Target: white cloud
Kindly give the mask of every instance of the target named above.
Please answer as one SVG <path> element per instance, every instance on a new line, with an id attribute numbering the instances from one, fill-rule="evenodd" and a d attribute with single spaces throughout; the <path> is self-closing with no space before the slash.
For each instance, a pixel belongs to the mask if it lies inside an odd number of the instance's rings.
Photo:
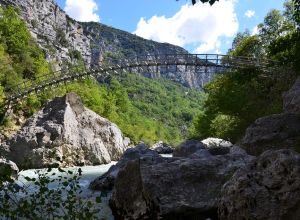
<path id="1" fill-rule="evenodd" d="M 95 1 L 93 0 L 66 0 L 65 6 L 64 10 L 66 11 L 68 15 L 75 19 L 79 21 L 94 21 L 99 22 L 100 20 L 100 18 L 98 14 L 96 13 L 98 9 L 98 7 Z"/>
<path id="2" fill-rule="evenodd" d="M 252 29 L 251 33 L 252 37 L 254 35 L 257 35 L 259 32 L 258 26 L 256 26 Z"/>
<path id="3" fill-rule="evenodd" d="M 220 37 L 232 37 L 238 32 L 238 22 L 234 7 L 235 3 L 235 0 L 224 0 L 216 3 L 212 7 L 208 4 L 184 5 L 176 14 L 171 17 L 159 16 L 154 16 L 147 20 L 145 18 L 141 18 L 137 25 L 137 29 L 134 33 L 147 39 L 150 39 L 161 42 L 166 42 L 180 46 L 184 46 L 190 44 L 197 44 L 195 52 L 200 53 L 211 51 L 217 51 L 221 48 Z"/>
<path id="4" fill-rule="evenodd" d="M 245 13 L 245 16 L 249 18 L 253 17 L 255 15 L 255 11 L 251 10 L 247 10 Z"/>

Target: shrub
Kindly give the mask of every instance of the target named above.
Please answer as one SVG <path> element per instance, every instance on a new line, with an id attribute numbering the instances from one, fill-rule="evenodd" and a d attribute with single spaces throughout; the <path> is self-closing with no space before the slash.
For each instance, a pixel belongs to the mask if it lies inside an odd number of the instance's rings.
<path id="1" fill-rule="evenodd" d="M 213 135 L 215 137 L 227 140 L 235 140 L 240 134 L 239 135 L 239 130 L 237 129 L 240 123 L 240 119 L 237 117 L 228 115 L 220 114 L 219 114 L 211 121 L 210 128 L 211 132 Z"/>

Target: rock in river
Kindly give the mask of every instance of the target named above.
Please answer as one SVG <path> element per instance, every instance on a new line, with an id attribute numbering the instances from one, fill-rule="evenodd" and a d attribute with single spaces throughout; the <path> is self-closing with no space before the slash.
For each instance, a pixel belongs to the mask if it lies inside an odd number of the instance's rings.
<path id="1" fill-rule="evenodd" d="M 40 168 L 50 166 L 56 166 L 95 165 L 109 163 L 113 160 L 118 160 L 129 145 L 129 139 L 124 137 L 122 133 L 118 127 L 106 119 L 98 115 L 94 112 L 84 107 L 79 97 L 75 93 L 70 93 L 62 97 L 58 97 L 48 103 L 43 109 L 32 116 L 23 126 L 19 132 L 6 142 L 10 152 L 8 152 L 9 158 L 15 162 L 22 168 Z"/>
<path id="2" fill-rule="evenodd" d="M 116 178 L 111 200 L 110 205 L 116 219 L 128 219 L 132 220 L 139 219 L 141 220 L 146 219 L 167 219 L 173 220 L 180 219 L 196 219 L 203 220 L 209 218 L 214 219 L 218 219 L 217 212 L 218 202 L 223 184 L 228 181 L 237 169 L 246 165 L 246 164 L 253 159 L 242 150 L 232 150 L 226 154 L 220 155 L 211 155 L 207 149 L 203 149 L 202 145 L 194 141 L 193 143 L 189 142 L 188 146 L 182 145 L 184 154 L 189 157 L 162 158 L 158 157 L 147 157 L 129 161 L 119 172 Z M 197 147 L 203 152 L 198 154 Z"/>
<path id="3" fill-rule="evenodd" d="M 116 165 L 114 165 L 103 175 L 94 180 L 90 185 L 90 188 L 94 190 L 112 190 L 114 186 L 115 179 L 117 176 L 120 170 L 121 169 L 125 167 L 129 161 L 138 160 L 142 158 L 150 158 L 151 160 L 155 158 L 161 158 L 161 156 L 155 151 L 151 150 L 144 144 L 139 144 L 134 148 L 130 148 L 126 150 L 124 154 L 121 158 Z"/>

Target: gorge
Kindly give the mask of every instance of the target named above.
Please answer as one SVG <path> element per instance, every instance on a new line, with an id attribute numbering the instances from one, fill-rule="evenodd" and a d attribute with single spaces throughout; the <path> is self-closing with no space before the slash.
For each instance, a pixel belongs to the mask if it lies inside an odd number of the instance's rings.
<path id="1" fill-rule="evenodd" d="M 52 0 L 0 0 L 0 114 L 3 118 L 3 123 L 0 127 L 0 219 L 74 219 L 145 220 L 152 219 L 180 220 L 191 219 L 210 220 L 268 219 L 273 220 L 300 219 L 300 99 L 300 80 L 297 66 L 300 35 L 291 11 L 285 10 L 277 25 L 284 24 L 279 35 L 269 43 L 263 40 L 272 38 L 270 33 L 236 35 L 235 44 L 226 56 L 216 55 L 216 62 L 198 57 L 175 45 L 147 40 L 132 34 L 95 22 L 78 22 L 71 18 Z M 166 58 L 159 66 L 157 56 L 174 56 L 170 64 Z M 118 68 L 125 59 L 134 66 Z M 14 103 L 8 101 L 12 94 L 23 94 L 14 98 Z M 266 22 L 261 25 L 266 29 L 271 25 Z M 21 93 L 27 88 L 34 88 L 26 93 Z M 110 72 L 103 78 L 100 74 Z M 143 55 L 146 60 L 137 60 Z M 196 68 L 207 69 L 202 72 Z M 222 73 L 215 71 L 219 67 Z M 100 69 L 108 70 L 99 73 Z"/>

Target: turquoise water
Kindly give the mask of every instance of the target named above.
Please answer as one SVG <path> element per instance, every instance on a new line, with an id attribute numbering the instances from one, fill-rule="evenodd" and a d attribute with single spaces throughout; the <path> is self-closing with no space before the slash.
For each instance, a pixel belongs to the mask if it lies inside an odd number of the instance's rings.
<path id="1" fill-rule="evenodd" d="M 78 197 L 89 200 L 101 195 L 101 192 L 97 191 L 93 191 L 88 188 L 91 181 L 107 172 L 110 167 L 117 162 L 111 162 L 113 163 L 103 165 L 95 166 L 88 166 L 80 167 L 82 171 L 82 176 L 79 182 L 82 192 Z M 37 178 L 37 172 L 43 172 L 41 173 L 48 171 L 45 169 L 32 169 L 30 170 L 24 170 L 19 173 L 19 177 L 16 183 L 21 186 L 26 187 L 31 191 L 34 191 L 36 188 L 32 183 L 25 180 L 25 177 Z M 103 218 L 108 220 L 112 220 L 114 219 L 108 204 L 110 195 L 109 193 L 108 195 L 102 196 L 102 203 L 99 205 L 101 209 L 101 213 L 99 213 L 99 219 Z M 50 178 L 53 179 L 57 178 L 59 175 L 63 175 L 56 169 L 52 169 L 49 175 Z M 54 189 L 59 187 L 57 181 L 49 185 L 49 189 Z M 76 172 L 79 167 L 72 167 L 64 169 L 62 170 Z M 56 173 L 56 175 L 52 175 L 52 173 Z"/>

